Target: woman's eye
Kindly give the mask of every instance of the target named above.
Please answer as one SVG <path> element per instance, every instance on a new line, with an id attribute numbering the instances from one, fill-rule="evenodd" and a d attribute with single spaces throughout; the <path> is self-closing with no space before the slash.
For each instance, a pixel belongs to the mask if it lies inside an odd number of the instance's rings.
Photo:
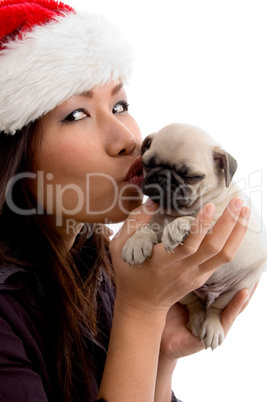
<path id="1" fill-rule="evenodd" d="M 64 122 L 69 122 L 78 121 L 83 119 L 87 117 L 89 117 L 89 113 L 82 109 L 77 109 L 69 114 L 63 121 Z"/>
<path id="2" fill-rule="evenodd" d="M 114 113 L 112 114 L 118 113 L 122 113 L 128 111 L 129 105 L 127 102 L 123 101 L 120 102 L 118 102 L 114 107 L 112 111 Z"/>

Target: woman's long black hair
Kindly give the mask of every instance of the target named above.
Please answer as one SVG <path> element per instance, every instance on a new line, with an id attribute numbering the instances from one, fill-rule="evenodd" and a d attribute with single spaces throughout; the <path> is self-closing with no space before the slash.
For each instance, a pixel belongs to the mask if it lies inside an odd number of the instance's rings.
<path id="1" fill-rule="evenodd" d="M 30 193 L 27 179 L 21 178 L 12 182 L 20 174 L 27 172 L 32 172 L 32 165 L 41 140 L 42 132 L 38 121 L 29 125 L 12 135 L 0 133 L 0 264 L 8 267 L 14 265 L 29 269 L 35 269 L 49 284 L 49 291 L 55 307 L 56 324 L 55 337 L 55 350 L 57 357 L 57 372 L 65 402 L 78 401 L 75 390 L 76 377 L 79 376 L 79 381 L 90 384 L 88 365 L 88 358 L 85 353 L 81 326 L 96 336 L 97 332 L 97 317 L 96 294 L 100 269 L 105 269 L 111 278 L 111 265 L 107 253 L 108 237 L 103 230 L 91 231 L 90 238 L 86 229 L 78 236 L 74 245 L 71 250 L 67 251 L 60 236 L 50 224 L 45 214 L 35 214 L 24 215 L 17 212 L 10 205 L 10 201 L 21 210 L 30 210 L 36 207 L 36 202 Z M 84 266 L 82 274 L 76 263 L 84 249 L 90 250 L 90 256 L 91 264 Z"/>

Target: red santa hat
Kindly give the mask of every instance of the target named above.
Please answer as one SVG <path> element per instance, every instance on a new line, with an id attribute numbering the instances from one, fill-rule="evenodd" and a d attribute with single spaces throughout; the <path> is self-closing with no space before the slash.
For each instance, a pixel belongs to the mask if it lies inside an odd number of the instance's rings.
<path id="1" fill-rule="evenodd" d="M 84 12 L 77 12 L 72 8 L 60 2 L 52 0 L 1 0 L 0 5 L 0 131 L 9 134 L 13 134 L 27 124 L 50 111 L 70 97 L 88 91 L 97 85 L 103 85 L 112 80 L 121 79 L 124 84 L 130 75 L 131 59 L 131 51 L 121 32 L 101 16 L 89 15 Z"/>

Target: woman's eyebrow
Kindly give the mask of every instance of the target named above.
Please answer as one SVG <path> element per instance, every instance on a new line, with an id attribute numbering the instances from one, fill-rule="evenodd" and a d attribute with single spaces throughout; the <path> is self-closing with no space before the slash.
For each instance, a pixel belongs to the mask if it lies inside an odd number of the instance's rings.
<path id="1" fill-rule="evenodd" d="M 92 91 L 87 91 L 82 93 L 79 95 L 84 96 L 90 98 L 92 98 L 94 96 L 94 92 Z"/>
<path id="2" fill-rule="evenodd" d="M 111 95 L 114 96 L 118 93 L 123 86 L 123 83 L 121 82 L 119 83 L 113 87 L 111 91 Z M 81 96 L 85 96 L 89 98 L 92 98 L 94 96 L 94 92 L 91 90 L 81 93 Z"/>
<path id="3" fill-rule="evenodd" d="M 123 86 L 122 82 L 121 82 L 115 86 L 114 87 L 111 92 L 112 97 L 113 96 L 117 94 Z"/>

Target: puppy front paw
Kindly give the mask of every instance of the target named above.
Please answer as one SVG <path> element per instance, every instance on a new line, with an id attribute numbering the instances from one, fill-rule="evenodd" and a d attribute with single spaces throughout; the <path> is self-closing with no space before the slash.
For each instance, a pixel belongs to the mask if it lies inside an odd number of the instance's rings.
<path id="1" fill-rule="evenodd" d="M 152 252 L 153 246 L 158 243 L 157 234 L 149 228 L 145 227 L 136 231 L 127 241 L 124 246 L 122 250 L 122 254 L 123 260 L 131 265 L 135 264 L 140 265 L 147 259 L 151 256 Z"/>
<path id="2" fill-rule="evenodd" d="M 187 236 L 190 230 L 192 223 L 195 219 L 192 217 L 179 217 L 167 225 L 164 229 L 162 237 L 162 242 L 165 249 L 168 252 L 172 250 L 176 247 L 183 242 L 183 241 Z"/>

